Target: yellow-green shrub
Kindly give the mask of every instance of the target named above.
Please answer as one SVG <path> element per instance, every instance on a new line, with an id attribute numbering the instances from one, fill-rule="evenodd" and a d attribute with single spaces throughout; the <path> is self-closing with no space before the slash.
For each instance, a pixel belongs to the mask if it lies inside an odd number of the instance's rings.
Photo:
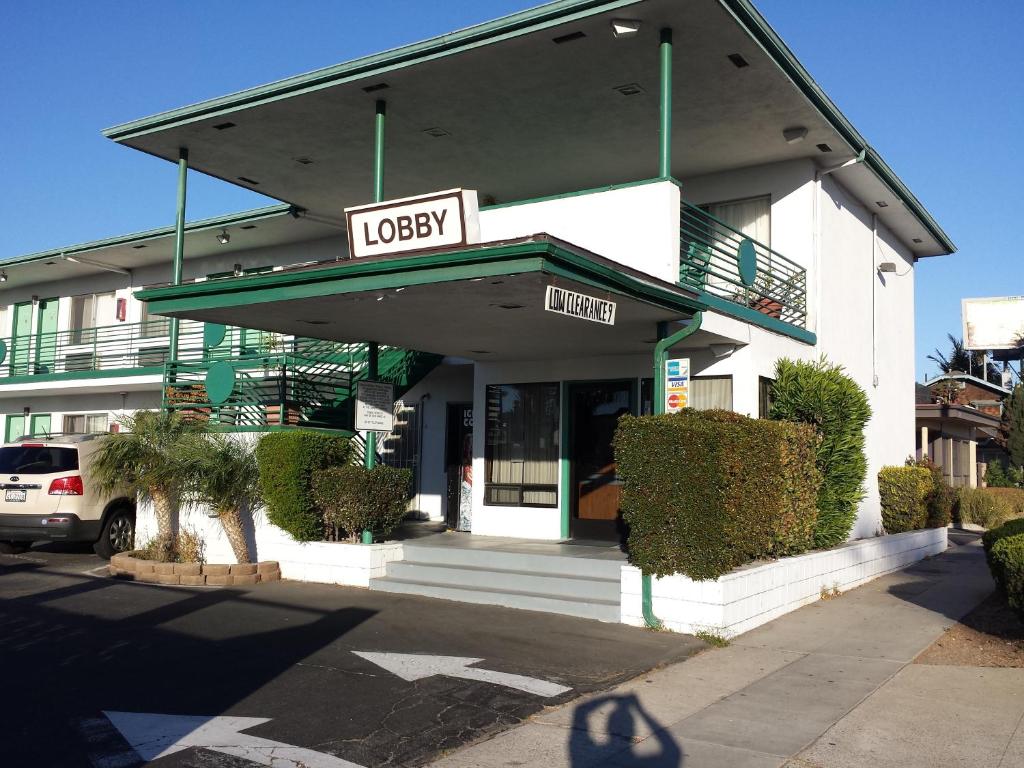
<path id="1" fill-rule="evenodd" d="M 880 495 L 883 526 L 887 533 L 893 534 L 925 528 L 928 521 L 928 501 L 935 488 L 931 471 L 925 467 L 913 466 L 891 466 L 882 468 L 878 474 L 878 482 Z"/>
<path id="2" fill-rule="evenodd" d="M 960 488 L 957 509 L 958 522 L 974 524 L 987 528 L 994 528 L 1006 521 L 1016 516 L 1014 512 L 1014 503 L 1011 498 L 995 491 L 997 489 L 965 488 Z"/>

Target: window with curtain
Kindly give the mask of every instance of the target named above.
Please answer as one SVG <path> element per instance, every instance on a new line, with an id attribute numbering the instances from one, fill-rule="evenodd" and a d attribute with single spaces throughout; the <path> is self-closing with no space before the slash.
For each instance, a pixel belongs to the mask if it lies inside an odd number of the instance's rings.
<path id="1" fill-rule="evenodd" d="M 771 200 L 769 195 L 711 204 L 702 206 L 709 214 L 743 235 L 770 247 L 771 233 Z M 712 266 L 713 274 L 709 276 L 707 284 L 717 288 L 716 293 L 732 293 L 740 283 L 738 264 L 734 256 L 742 237 L 724 226 L 714 223 L 712 237 L 717 244 Z"/>
<path id="2" fill-rule="evenodd" d="M 95 327 L 114 323 L 116 308 L 115 295 L 112 291 L 106 293 L 88 294 L 71 297 L 71 313 L 69 327 L 71 333 L 70 344 L 92 344 L 95 339 Z"/>
<path id="3" fill-rule="evenodd" d="M 556 507 L 558 498 L 560 400 L 558 383 L 488 385 L 486 389 L 485 474 L 485 505 L 537 507 Z"/>
<path id="4" fill-rule="evenodd" d="M 699 410 L 721 409 L 726 410 L 733 410 L 733 384 L 731 375 L 724 376 L 695 376 L 690 379 L 689 407 Z M 647 378 L 641 381 L 641 415 L 649 415 L 653 413 L 653 379 Z"/>
<path id="5" fill-rule="evenodd" d="M 92 414 L 73 414 L 65 415 L 63 419 L 63 432 L 69 434 L 78 434 L 100 432 L 107 432 L 109 425 L 109 415 L 106 413 L 96 413 Z"/>

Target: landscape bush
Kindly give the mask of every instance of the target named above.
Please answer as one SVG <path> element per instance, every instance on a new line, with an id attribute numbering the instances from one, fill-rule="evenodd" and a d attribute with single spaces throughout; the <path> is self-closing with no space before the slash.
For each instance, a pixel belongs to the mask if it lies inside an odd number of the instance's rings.
<path id="1" fill-rule="evenodd" d="M 350 454 L 348 438 L 305 430 L 270 432 L 263 436 L 256 447 L 260 490 L 270 522 L 286 531 L 297 541 L 323 540 L 325 522 L 314 501 L 312 491 L 312 476 L 318 469 L 345 464 Z"/>
<path id="2" fill-rule="evenodd" d="M 1006 596 L 1008 604 L 1024 619 L 1024 519 L 1017 519 L 989 531 L 983 537 L 983 544 L 990 569 L 997 586 Z"/>
<path id="3" fill-rule="evenodd" d="M 1015 536 L 1024 535 L 1024 519 L 1018 519 L 1009 521 L 1000 526 L 991 529 L 985 532 L 982 538 L 982 543 L 990 569 L 993 569 L 993 576 L 999 586 L 1001 586 L 999 577 L 993 568 L 993 563 L 991 557 L 991 551 L 994 545 L 1001 540 L 1008 537 Z"/>
<path id="4" fill-rule="evenodd" d="M 364 530 L 372 531 L 376 539 L 386 537 L 398 526 L 406 514 L 412 475 L 409 470 L 380 465 L 370 469 L 361 466 L 347 465 L 316 470 L 313 474 L 313 496 L 331 538 L 338 540 L 343 532 L 350 541 L 356 541 Z"/>
<path id="5" fill-rule="evenodd" d="M 698 411 L 687 409 L 676 414 L 635 417 L 626 415 L 620 419 L 614 442 L 618 472 L 624 483 L 621 506 L 627 527 L 630 561 L 645 573 L 661 576 L 679 572 L 696 580 L 713 579 L 751 560 L 806 552 L 813 544 L 821 475 L 816 466 L 817 433 L 809 425 L 748 418 L 728 411 Z"/>
<path id="6" fill-rule="evenodd" d="M 886 533 L 893 534 L 922 529 L 927 526 L 929 515 L 929 501 L 935 489 L 932 474 L 928 468 L 916 466 L 891 466 L 882 468 L 878 474 L 878 479 L 883 527 Z"/>
<path id="7" fill-rule="evenodd" d="M 1019 489 L 994 488 L 960 488 L 954 518 L 959 524 L 974 524 L 989 529 L 997 527 L 1008 520 L 1024 516 L 1024 492 Z"/>
<path id="8" fill-rule="evenodd" d="M 1024 517 L 1024 489 L 1013 487 L 1000 487 L 998 488 L 988 488 L 984 490 L 997 499 L 1008 519 L 1019 518 Z"/>
<path id="9" fill-rule="evenodd" d="M 928 497 L 928 515 L 925 527 L 930 528 L 947 527 L 952 521 L 953 513 L 958 497 L 957 490 L 948 484 L 944 477 L 942 468 L 932 462 L 928 457 L 920 459 L 911 458 L 906 461 L 907 466 L 925 468 L 930 472 L 932 480 L 932 487 Z"/>
<path id="10" fill-rule="evenodd" d="M 833 365 L 822 359 L 816 362 L 808 362 L 780 359 L 776 365 L 770 413 L 772 419 L 806 423 L 814 427 L 821 437 L 817 452 L 817 465 L 823 479 L 818 493 L 818 513 L 814 538 L 814 547 L 823 548 L 837 546 L 847 540 L 856 518 L 858 505 L 864 495 L 864 485 L 867 469 L 864 429 L 872 414 L 867 396 L 862 388 L 837 365 Z"/>

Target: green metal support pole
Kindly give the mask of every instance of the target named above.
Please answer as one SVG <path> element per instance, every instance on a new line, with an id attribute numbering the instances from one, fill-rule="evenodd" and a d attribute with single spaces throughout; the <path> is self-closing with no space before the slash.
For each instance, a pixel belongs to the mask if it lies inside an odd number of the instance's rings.
<path id="1" fill-rule="evenodd" d="M 183 267 L 187 187 L 188 149 L 183 147 L 179 149 L 175 242 L 175 248 L 172 272 L 172 285 L 177 286 L 182 282 Z M 179 318 L 171 318 L 169 332 L 169 358 L 172 363 L 177 361 L 179 348 Z"/>
<path id="2" fill-rule="evenodd" d="M 660 35 L 660 135 L 659 158 L 659 177 L 668 179 L 671 175 L 672 112 L 672 69 L 673 53 L 672 28 L 662 28 Z"/>
<path id="3" fill-rule="evenodd" d="M 702 312 L 696 312 L 688 325 L 673 334 L 668 335 L 668 323 L 659 323 L 657 333 L 659 340 L 654 349 L 654 378 L 653 409 L 655 415 L 665 414 L 665 373 L 668 356 L 671 348 L 693 334 L 700 328 L 702 320 Z M 660 629 L 663 625 L 653 612 L 652 579 L 648 573 L 641 573 L 642 612 L 645 623 L 649 628 Z"/>

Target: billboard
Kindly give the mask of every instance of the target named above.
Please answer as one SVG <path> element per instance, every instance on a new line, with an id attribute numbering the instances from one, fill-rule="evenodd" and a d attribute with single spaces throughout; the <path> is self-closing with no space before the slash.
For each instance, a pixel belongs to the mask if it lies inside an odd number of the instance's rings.
<path id="1" fill-rule="evenodd" d="M 962 299 L 962 319 L 964 347 L 970 350 L 985 350 L 1018 349 L 1024 339 L 1024 296 L 980 298 Z"/>

